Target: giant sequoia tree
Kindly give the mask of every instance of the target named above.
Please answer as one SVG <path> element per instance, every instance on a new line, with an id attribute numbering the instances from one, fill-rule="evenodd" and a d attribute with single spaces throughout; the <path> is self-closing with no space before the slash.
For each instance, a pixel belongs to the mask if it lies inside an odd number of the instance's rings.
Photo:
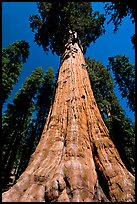
<path id="1" fill-rule="evenodd" d="M 134 201 L 134 177 L 126 168 L 119 155 L 119 154 L 110 138 L 108 130 L 104 123 L 93 95 L 88 74 L 85 68 L 85 62 L 83 52 L 90 43 L 95 41 L 103 32 L 103 27 L 104 16 L 92 12 L 91 4 L 86 2 L 82 3 L 78 2 L 50 3 L 38 3 L 40 15 L 31 17 L 31 26 L 34 32 L 36 28 L 35 40 L 38 44 L 43 46 L 44 50 L 50 48 L 55 52 L 61 56 L 61 64 L 60 66 L 55 97 L 45 124 L 41 139 L 36 149 L 31 158 L 28 166 L 15 185 L 8 191 L 3 194 L 3 201 L 19 201 L 17 202 L 34 201 L 44 202 L 69 201 L 83 202 L 90 201 L 94 202 L 97 201 L 103 202 L 108 201 L 114 202 L 119 201 Z"/>

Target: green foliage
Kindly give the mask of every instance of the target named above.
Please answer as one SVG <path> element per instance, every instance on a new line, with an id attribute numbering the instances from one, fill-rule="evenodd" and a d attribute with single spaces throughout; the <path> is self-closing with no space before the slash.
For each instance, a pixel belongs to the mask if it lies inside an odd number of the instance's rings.
<path id="1" fill-rule="evenodd" d="M 114 74 L 114 78 L 119 87 L 120 92 L 121 90 L 122 96 L 123 98 L 127 97 L 127 103 L 129 107 L 132 111 L 135 111 L 135 66 L 134 66 L 130 63 L 128 58 L 124 55 L 117 55 L 114 57 L 109 57 L 109 63 L 108 67 L 112 70 Z"/>
<path id="2" fill-rule="evenodd" d="M 90 60 L 89 56 L 86 60 L 88 67 L 87 69 L 89 74 L 90 79 L 95 98 L 100 110 L 100 112 L 105 123 L 109 130 L 110 134 L 111 137 L 115 145 L 118 150 L 121 157 L 123 161 L 129 170 L 133 172 L 134 171 L 135 163 L 135 136 L 134 129 L 130 120 L 126 117 L 125 112 L 119 104 L 119 102 L 114 92 L 114 83 L 112 77 L 111 77 L 109 69 L 104 67 L 102 64 L 94 59 Z"/>
<path id="3" fill-rule="evenodd" d="M 122 21 L 123 18 L 127 16 L 130 16 L 131 20 L 132 18 L 132 23 L 136 22 L 135 21 L 135 10 L 136 6 L 135 4 L 135 0 L 130 0 L 132 1 L 117 1 L 109 3 L 105 3 L 104 9 L 105 7 L 106 14 L 111 15 L 111 17 L 109 21 L 107 22 L 110 23 L 110 22 L 114 23 L 115 29 L 114 27 L 114 32 L 116 32 L 118 30 L 118 26 L 121 25 Z"/>
<path id="4" fill-rule="evenodd" d="M 135 0 L 127 1 L 127 0 L 125 1 L 118 1 L 106 3 L 105 4 L 104 8 L 107 15 L 111 15 L 111 16 L 108 22 L 107 21 L 108 25 L 111 21 L 114 25 L 114 32 L 116 32 L 117 31 L 119 27 L 122 23 L 123 18 L 127 16 L 130 16 L 130 18 L 132 21 L 132 23 L 135 23 L 135 9 L 136 7 Z M 135 48 L 135 34 L 131 37 L 131 41 L 133 45 L 133 48 Z"/>
<path id="5" fill-rule="evenodd" d="M 7 109 L 4 115 L 2 123 L 2 179 L 4 180 L 2 185 L 6 185 L 8 181 L 9 177 L 11 171 L 13 166 L 13 161 L 14 163 L 17 153 L 17 151 L 21 141 L 21 139 L 28 126 L 29 123 L 32 116 L 32 112 L 34 108 L 34 102 L 35 96 L 41 82 L 41 80 L 43 73 L 42 68 L 37 68 L 26 80 L 23 86 L 20 90 L 16 95 L 13 101 L 13 104 L 8 104 Z"/>
<path id="6" fill-rule="evenodd" d="M 17 41 L 7 47 L 2 49 L 2 104 L 5 102 L 11 92 L 12 88 L 13 90 L 13 85 L 18 81 L 18 77 L 20 72 L 22 68 L 22 64 L 25 63 L 29 55 L 29 45 L 27 42 L 23 41 Z"/>
<path id="7" fill-rule="evenodd" d="M 90 44 L 91 42 L 95 42 L 95 41 L 100 35 L 104 33 L 104 27 L 103 29 L 104 19 L 105 21 L 104 15 L 102 15 L 97 12 L 93 13 L 92 9 L 91 2 L 51 2 L 53 3 L 45 2 L 38 2 L 37 4 L 40 15 L 36 15 L 30 16 L 30 26 L 32 30 L 35 34 L 35 41 L 38 45 L 43 47 L 44 51 L 48 51 L 50 48 L 53 53 L 56 52 L 57 55 L 62 55 L 64 50 L 64 45 L 67 43 L 69 35 L 69 30 L 74 31 L 76 31 L 84 49 L 85 52 L 87 48 Z"/>

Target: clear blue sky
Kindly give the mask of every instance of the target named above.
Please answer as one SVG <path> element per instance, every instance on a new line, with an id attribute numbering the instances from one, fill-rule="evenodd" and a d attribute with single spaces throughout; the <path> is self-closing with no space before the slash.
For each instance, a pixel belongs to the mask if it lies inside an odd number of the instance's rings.
<path id="1" fill-rule="evenodd" d="M 30 53 L 29 57 L 27 61 L 23 66 L 21 74 L 20 74 L 18 83 L 14 86 L 14 90 L 12 91 L 10 99 L 6 102 L 3 111 L 4 111 L 7 103 L 11 103 L 16 93 L 22 85 L 26 77 L 28 77 L 35 68 L 42 66 L 45 72 L 49 66 L 53 67 L 56 73 L 59 66 L 60 58 L 56 55 L 52 55 L 50 51 L 47 56 L 44 52 L 42 48 L 37 45 L 34 41 L 34 35 L 30 28 L 29 23 L 29 16 L 38 13 L 36 2 L 3 2 L 2 5 L 2 47 L 5 48 L 10 44 L 16 41 L 20 40 L 24 40 L 29 43 L 30 47 Z M 135 26 L 130 22 L 132 21 L 127 17 L 123 19 L 123 23 L 119 28 L 118 32 L 114 34 L 113 31 L 114 26 L 111 22 L 109 25 L 105 24 L 106 34 L 102 35 L 96 42 L 97 43 L 91 45 L 87 50 L 85 57 L 90 56 L 91 59 L 94 58 L 99 61 L 106 66 L 108 63 L 108 57 L 117 55 L 118 54 L 125 54 L 133 65 L 135 62 L 135 52 L 132 46 L 130 38 L 134 34 L 135 30 Z M 134 121 L 134 114 L 130 111 L 126 105 L 126 100 L 121 99 L 120 93 L 116 89 L 116 93 L 120 100 L 120 103 L 128 116 Z M 93 2 L 93 9 L 104 13 L 103 3 L 99 2 Z"/>

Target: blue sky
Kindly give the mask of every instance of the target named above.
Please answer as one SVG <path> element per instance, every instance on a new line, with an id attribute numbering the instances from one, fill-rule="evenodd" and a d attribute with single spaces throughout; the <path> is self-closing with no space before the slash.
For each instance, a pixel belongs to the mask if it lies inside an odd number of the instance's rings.
<path id="1" fill-rule="evenodd" d="M 20 74 L 18 83 L 14 87 L 9 100 L 8 100 L 3 109 L 4 112 L 7 103 L 11 103 L 16 93 L 22 85 L 26 77 L 28 77 L 32 72 L 35 69 L 42 66 L 45 72 L 49 66 L 53 67 L 56 73 L 59 66 L 60 58 L 56 55 L 52 55 L 51 51 L 48 54 L 44 53 L 43 49 L 37 45 L 34 41 L 34 35 L 30 28 L 29 23 L 29 16 L 38 13 L 36 2 L 3 2 L 2 5 L 2 47 L 5 48 L 10 44 L 16 41 L 20 40 L 24 40 L 29 43 L 30 47 L 30 53 L 29 57 L 27 61 L 23 66 L 22 71 Z M 91 45 L 87 50 L 85 57 L 90 56 L 91 59 L 94 58 L 99 61 L 106 66 L 108 63 L 108 57 L 117 55 L 118 54 L 125 54 L 133 65 L 135 62 L 135 52 L 131 43 L 130 39 L 134 32 L 135 28 L 134 24 L 132 24 L 130 19 L 127 17 L 123 19 L 123 23 L 119 28 L 118 32 L 114 34 L 113 32 L 114 26 L 112 23 L 108 25 L 105 22 L 106 33 L 99 38 L 96 43 Z M 116 93 L 120 100 L 120 103 L 128 116 L 134 121 L 134 115 L 129 109 L 126 105 L 126 100 L 121 99 L 120 93 L 116 89 Z M 93 2 L 93 10 L 98 10 L 104 14 L 103 3 L 99 2 Z"/>

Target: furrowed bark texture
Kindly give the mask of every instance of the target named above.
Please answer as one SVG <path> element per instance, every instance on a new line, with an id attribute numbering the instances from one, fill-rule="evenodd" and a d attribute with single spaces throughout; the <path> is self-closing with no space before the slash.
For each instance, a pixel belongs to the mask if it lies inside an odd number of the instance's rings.
<path id="1" fill-rule="evenodd" d="M 3 193 L 3 201 L 28 202 L 36 201 L 39 202 L 58 202 L 56 201 L 65 202 L 80 202 L 78 201 L 87 202 L 85 201 L 94 202 L 98 201 L 103 202 L 123 202 L 134 201 L 134 176 L 127 170 L 120 157 L 113 143 L 110 138 L 109 133 L 101 117 L 98 107 L 94 98 L 85 64 L 84 57 L 79 45 L 76 43 L 72 45 L 67 46 L 63 57 L 61 63 L 54 102 L 50 110 L 43 132 L 41 139 L 34 153 L 31 158 L 28 166 L 25 171 L 20 177 L 15 185 L 6 192 Z"/>

